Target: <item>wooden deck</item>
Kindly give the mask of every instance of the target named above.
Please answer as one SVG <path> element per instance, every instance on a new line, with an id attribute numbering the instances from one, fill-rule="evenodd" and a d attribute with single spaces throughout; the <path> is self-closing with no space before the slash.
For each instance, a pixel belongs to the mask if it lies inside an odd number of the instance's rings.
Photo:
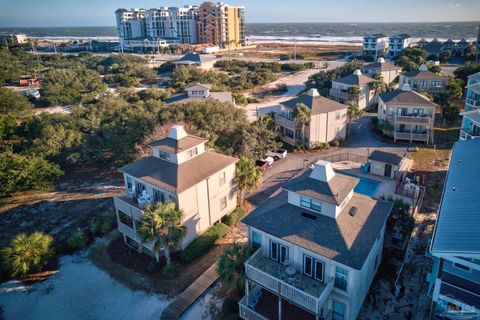
<path id="1" fill-rule="evenodd" d="M 186 289 L 165 308 L 161 315 L 161 320 L 177 320 L 204 292 L 206 290 L 218 279 L 217 268 L 218 261 L 210 267 L 198 278 Z"/>

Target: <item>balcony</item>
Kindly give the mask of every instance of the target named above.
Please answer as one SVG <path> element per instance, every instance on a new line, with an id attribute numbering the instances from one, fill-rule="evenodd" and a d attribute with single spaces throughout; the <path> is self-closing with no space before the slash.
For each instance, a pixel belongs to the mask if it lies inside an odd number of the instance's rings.
<path id="1" fill-rule="evenodd" d="M 394 140 L 400 140 L 419 141 L 428 142 L 429 138 L 429 134 L 428 133 L 424 133 L 404 132 L 394 132 Z"/>
<path id="2" fill-rule="evenodd" d="M 136 198 L 131 197 L 125 193 L 114 196 L 114 204 L 116 208 L 117 209 L 122 211 L 128 214 L 131 214 L 132 217 L 138 220 L 139 220 L 143 212 L 138 203 Z"/>
<path id="3" fill-rule="evenodd" d="M 330 96 L 342 99 L 347 100 L 349 99 L 349 95 L 348 92 L 339 90 L 337 89 L 333 89 L 332 87 L 329 92 Z"/>
<path id="4" fill-rule="evenodd" d="M 430 127 L 432 124 L 432 120 L 430 116 L 428 115 L 422 115 L 409 114 L 405 115 L 394 115 L 393 119 L 394 124 L 418 124 L 428 126 Z"/>
<path id="5" fill-rule="evenodd" d="M 288 119 L 281 114 L 280 113 L 276 113 L 275 116 L 275 122 L 276 124 L 285 128 L 287 128 L 293 131 L 295 131 L 296 126 L 294 121 Z"/>
<path id="6" fill-rule="evenodd" d="M 438 93 L 443 92 L 445 91 L 445 87 L 441 85 L 437 85 L 439 86 L 420 86 L 414 87 L 414 90 L 419 91 L 424 91 L 434 93 Z"/>
<path id="7" fill-rule="evenodd" d="M 460 140 L 465 140 L 480 139 L 480 133 L 478 132 L 473 132 L 472 130 L 464 128 L 463 127 L 460 131 Z"/>
<path id="8" fill-rule="evenodd" d="M 466 103 L 473 107 L 480 107 L 480 100 L 478 99 L 476 99 L 466 98 Z"/>
<path id="9" fill-rule="evenodd" d="M 328 279 L 324 284 L 320 282 L 302 274 L 294 284 L 287 283 L 284 270 L 285 266 L 262 255 L 262 249 L 260 248 L 245 264 L 247 278 L 255 282 L 277 295 L 315 314 L 320 314 L 322 307 L 326 302 L 333 288 L 334 284 L 333 278 Z"/>

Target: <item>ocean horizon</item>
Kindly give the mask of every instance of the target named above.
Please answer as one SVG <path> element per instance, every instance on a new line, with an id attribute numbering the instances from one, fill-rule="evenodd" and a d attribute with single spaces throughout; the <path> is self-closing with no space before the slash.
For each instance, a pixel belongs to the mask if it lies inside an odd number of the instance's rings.
<path id="1" fill-rule="evenodd" d="M 451 40 L 458 41 L 464 38 L 468 41 L 475 41 L 480 22 L 431 22 L 421 23 L 417 22 L 411 23 L 404 22 L 400 23 L 246 23 L 246 37 L 248 43 L 289 43 L 293 42 L 309 44 L 356 45 L 362 45 L 364 34 L 375 33 L 383 33 L 389 36 L 400 33 L 406 33 L 412 36 L 412 41 L 416 42 L 423 38 L 430 40 L 436 38 L 443 42 L 450 38 Z M 88 27 L 32 27 L 10 28 L 0 28 L 0 34 L 11 33 L 25 33 L 27 37 L 60 42 L 78 40 L 118 41 L 116 26 L 90 26 Z"/>

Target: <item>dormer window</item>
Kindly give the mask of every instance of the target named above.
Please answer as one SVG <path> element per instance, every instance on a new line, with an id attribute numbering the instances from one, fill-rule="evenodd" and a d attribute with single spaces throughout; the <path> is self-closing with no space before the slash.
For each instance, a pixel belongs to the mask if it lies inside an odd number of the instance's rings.
<path id="1" fill-rule="evenodd" d="M 314 211 L 321 212 L 321 202 L 307 197 L 301 196 L 300 203 L 301 206 L 312 210 Z"/>
<path id="2" fill-rule="evenodd" d="M 187 159 L 191 159 L 192 158 L 198 154 L 198 148 L 196 147 L 191 149 L 186 152 L 186 157 Z"/>
<path id="3" fill-rule="evenodd" d="M 169 158 L 169 154 L 160 150 L 158 150 L 158 157 L 164 160 L 167 160 L 168 162 Z"/>

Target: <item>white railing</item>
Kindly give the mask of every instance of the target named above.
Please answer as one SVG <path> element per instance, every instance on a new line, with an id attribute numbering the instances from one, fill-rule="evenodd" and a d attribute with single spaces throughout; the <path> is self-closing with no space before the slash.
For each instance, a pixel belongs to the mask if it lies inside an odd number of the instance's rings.
<path id="1" fill-rule="evenodd" d="M 472 106 L 479 107 L 480 107 L 480 101 L 469 98 L 466 98 L 467 105 L 468 104 Z"/>
<path id="2" fill-rule="evenodd" d="M 331 88 L 329 92 L 331 97 L 336 97 L 344 99 L 348 99 L 349 97 L 349 96 L 348 92 L 341 91 L 341 90 Z"/>
<path id="3" fill-rule="evenodd" d="M 121 194 L 123 195 L 114 196 L 114 204 L 117 209 L 130 214 L 135 218 L 139 220 L 143 212 L 135 203 L 136 199 L 131 199 L 125 194 Z"/>
<path id="4" fill-rule="evenodd" d="M 267 318 L 258 313 L 252 309 L 248 307 L 248 296 L 245 296 L 240 300 L 239 305 L 240 314 L 241 318 L 248 320 L 268 320 Z"/>
<path id="5" fill-rule="evenodd" d="M 118 223 L 118 228 L 120 232 L 126 235 L 132 239 L 136 241 L 140 242 L 140 240 L 134 229 L 126 225 L 121 222 Z"/>
<path id="6" fill-rule="evenodd" d="M 395 123 L 418 123 L 427 125 L 431 125 L 432 116 L 427 114 L 428 115 L 415 115 L 411 114 L 413 115 L 394 115 L 393 119 Z"/>
<path id="7" fill-rule="evenodd" d="M 397 139 L 406 140 L 427 141 L 428 139 L 428 134 L 420 134 L 405 132 L 394 132 L 395 138 Z"/>
<path id="8" fill-rule="evenodd" d="M 467 140 L 476 139 L 480 139 L 480 135 L 475 135 L 471 132 L 466 129 L 461 129 L 460 132 L 460 140 Z"/>
<path id="9" fill-rule="evenodd" d="M 295 122 L 284 117 L 280 114 L 276 113 L 278 114 L 275 114 L 275 123 L 280 126 L 285 127 L 293 131 L 295 130 Z"/>

